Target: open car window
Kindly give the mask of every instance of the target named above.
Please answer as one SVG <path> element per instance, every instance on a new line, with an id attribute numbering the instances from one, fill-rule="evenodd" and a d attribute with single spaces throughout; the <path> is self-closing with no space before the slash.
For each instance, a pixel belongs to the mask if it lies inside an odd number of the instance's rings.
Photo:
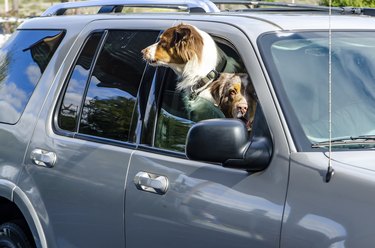
<path id="1" fill-rule="evenodd" d="M 178 79 L 175 73 L 170 69 L 166 69 L 162 76 L 159 79 L 163 81 L 163 85 L 157 118 L 155 133 L 153 144 L 154 147 L 180 152 L 185 152 L 185 145 L 187 133 L 192 125 L 201 120 L 219 118 L 226 118 L 222 110 L 218 105 L 211 102 L 202 97 L 191 99 L 182 91 L 176 90 Z M 232 63 L 231 73 L 246 73 L 243 63 L 237 51 L 226 40 L 215 39 L 217 44 L 228 59 L 228 63 Z M 194 105 L 194 111 L 192 112 L 187 109 L 187 104 Z"/>

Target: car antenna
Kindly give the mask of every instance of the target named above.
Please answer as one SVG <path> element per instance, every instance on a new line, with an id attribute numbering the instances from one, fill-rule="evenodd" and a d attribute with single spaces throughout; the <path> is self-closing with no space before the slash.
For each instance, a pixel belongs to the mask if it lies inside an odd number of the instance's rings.
<path id="1" fill-rule="evenodd" d="M 329 147 L 328 162 L 328 166 L 325 178 L 325 182 L 328 183 L 332 178 L 335 172 L 332 166 L 332 155 L 331 157 L 332 151 L 332 30 L 331 26 L 332 4 L 332 0 L 329 0 L 329 31 L 328 44 L 329 48 L 328 75 L 328 101 L 329 123 Z"/>

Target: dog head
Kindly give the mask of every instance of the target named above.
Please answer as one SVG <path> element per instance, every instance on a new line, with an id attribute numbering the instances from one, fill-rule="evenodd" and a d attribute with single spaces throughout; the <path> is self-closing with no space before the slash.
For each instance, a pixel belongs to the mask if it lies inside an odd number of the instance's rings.
<path id="1" fill-rule="evenodd" d="M 149 46 L 142 50 L 143 58 L 150 64 L 156 66 L 166 66 L 174 69 L 177 73 L 181 73 L 182 67 L 184 65 L 191 60 L 196 59 L 199 61 L 201 61 L 203 45 L 203 39 L 198 30 L 194 27 L 190 25 L 184 24 L 180 24 L 166 30 L 162 33 L 158 42 Z"/>
<path id="2" fill-rule="evenodd" d="M 246 96 L 252 94 L 249 93 L 247 88 L 249 84 L 248 78 L 247 74 L 221 73 L 220 77 L 212 83 L 211 94 L 215 101 L 218 105 L 224 114 L 228 118 L 236 118 L 244 120 L 246 122 L 248 121 L 250 113 L 248 113 L 249 103 L 252 108 L 253 102 L 250 96 Z"/>

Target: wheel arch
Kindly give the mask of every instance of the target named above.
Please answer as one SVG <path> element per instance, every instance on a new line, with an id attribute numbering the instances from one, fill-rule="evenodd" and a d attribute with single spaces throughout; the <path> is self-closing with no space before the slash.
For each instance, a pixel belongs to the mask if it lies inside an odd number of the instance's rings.
<path id="1" fill-rule="evenodd" d="M 36 247 L 46 248 L 47 244 L 44 231 L 41 223 L 39 219 L 36 211 L 31 202 L 27 196 L 17 185 L 10 181 L 4 179 L 0 179 L 0 205 L 6 205 L 6 211 L 11 212 L 15 214 L 15 216 L 21 215 L 21 217 L 25 219 L 34 239 Z M 0 220 L 2 220 L 1 217 L 0 215 Z"/>

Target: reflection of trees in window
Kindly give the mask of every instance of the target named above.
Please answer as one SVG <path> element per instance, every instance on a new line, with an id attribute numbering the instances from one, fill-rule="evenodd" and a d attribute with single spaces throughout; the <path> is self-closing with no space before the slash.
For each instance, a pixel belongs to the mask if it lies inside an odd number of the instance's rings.
<path id="1" fill-rule="evenodd" d="M 67 106 L 66 106 L 63 104 L 62 104 L 60 112 L 59 120 L 59 124 L 65 128 L 63 129 L 70 130 L 75 130 L 76 126 L 76 118 L 78 110 L 78 106 L 71 104 Z"/>
<path id="2" fill-rule="evenodd" d="M 94 56 L 102 36 L 104 32 L 98 32 L 91 35 L 85 44 L 85 47 L 83 48 L 75 66 L 71 74 L 69 81 L 62 104 L 61 104 L 59 116 L 58 120 L 58 124 L 61 129 L 67 130 L 72 132 L 76 131 L 78 120 L 78 114 L 80 110 L 83 95 L 84 91 L 89 75 Z"/>
<path id="3" fill-rule="evenodd" d="M 141 53 L 142 49 L 155 41 L 159 32 L 140 32 L 116 30 L 109 31 L 102 49 L 95 64 L 90 81 L 82 114 L 79 132 L 86 134 L 124 141 L 129 141 L 129 131 L 135 106 L 137 93 L 145 65 Z"/>
<path id="4" fill-rule="evenodd" d="M 60 109 L 58 120 L 59 127 L 63 130 L 111 139 L 123 141 L 129 141 L 129 133 L 136 102 L 136 97 L 145 66 L 145 62 L 142 58 L 141 50 L 156 41 L 159 31 L 140 31 L 110 30 L 103 33 L 107 34 L 102 38 L 103 32 L 97 33 L 93 34 L 88 40 L 71 75 Z M 101 47 L 101 42 L 105 42 Z M 100 47 L 101 51 L 97 51 Z M 80 105 L 84 102 L 84 106 Z"/>
<path id="5" fill-rule="evenodd" d="M 155 139 L 155 146 L 164 148 L 170 150 L 184 152 L 185 150 L 186 135 L 190 127 L 192 126 L 193 122 L 189 120 L 179 117 L 173 115 L 169 113 L 162 108 L 159 116 L 158 123 L 157 131 Z"/>
<path id="6" fill-rule="evenodd" d="M 98 99 L 97 97 L 86 101 L 83 111 L 80 129 L 80 133 L 99 136 L 102 137 L 119 140 L 126 141 L 128 140 L 131 117 L 132 116 L 128 114 L 133 112 L 135 103 L 132 99 L 128 99 L 120 96 L 116 96 L 108 99 Z"/>

